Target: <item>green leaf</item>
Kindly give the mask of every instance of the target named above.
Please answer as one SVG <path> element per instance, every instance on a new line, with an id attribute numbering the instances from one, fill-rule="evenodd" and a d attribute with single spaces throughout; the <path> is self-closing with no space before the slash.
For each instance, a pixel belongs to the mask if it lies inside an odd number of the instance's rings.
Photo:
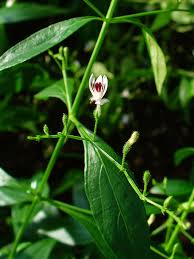
<path id="1" fill-rule="evenodd" d="M 31 196 L 28 194 L 27 193 L 23 186 L 18 183 L 14 178 L 9 175 L 1 168 L 0 169 L 0 206 L 6 206 L 15 204 L 31 200 Z"/>
<path id="2" fill-rule="evenodd" d="M 36 98 L 40 100 L 45 100 L 49 98 L 50 97 L 54 97 L 59 99 L 63 102 L 66 103 L 66 96 L 64 84 L 63 80 L 59 80 L 55 82 L 55 83 L 39 92 L 39 93 L 35 95 L 35 99 Z M 72 79 L 68 79 L 67 83 L 68 83 L 69 92 L 70 96 L 70 100 L 72 100 L 72 94 L 73 90 L 74 82 Z"/>
<path id="3" fill-rule="evenodd" d="M 174 157 L 174 162 L 177 167 L 184 159 L 185 159 L 191 156 L 194 156 L 194 148 L 192 147 L 187 147 L 179 149 L 175 152 Z"/>
<path id="4" fill-rule="evenodd" d="M 0 8 L 0 23 L 13 23 L 20 22 L 28 20 L 38 19 L 51 16 L 54 16 L 67 13 L 68 10 L 54 6 L 50 5 L 43 5 L 32 3 L 17 3 L 13 5 L 14 6 Z"/>
<path id="5" fill-rule="evenodd" d="M 56 241 L 52 239 L 44 239 L 39 241 L 35 243 L 34 243 L 25 249 L 20 253 L 16 256 L 16 259 L 36 259 L 34 258 L 48 259 L 50 254 L 56 243 Z"/>
<path id="6" fill-rule="evenodd" d="M 169 179 L 165 182 L 158 183 L 153 187 L 152 187 L 150 191 L 153 195 L 154 194 L 164 195 L 177 197 L 178 196 L 185 196 L 190 194 L 193 188 L 193 186 L 189 181 L 178 179 Z"/>
<path id="7" fill-rule="evenodd" d="M 166 66 L 165 57 L 160 47 L 156 41 L 151 31 L 144 27 L 142 28 L 143 32 L 146 43 L 151 61 L 153 71 L 154 75 L 155 82 L 158 94 L 161 95 L 162 91 L 162 88 L 167 74 L 167 70 Z"/>
<path id="8" fill-rule="evenodd" d="M 103 238 L 98 228 L 90 211 L 83 209 L 61 202 L 53 200 L 46 200 L 46 201 L 55 206 L 66 213 L 71 216 L 82 224 L 88 231 L 94 239 L 96 243 L 96 244 L 102 253 L 108 258 L 114 258 L 114 255 L 111 249 Z"/>
<path id="9" fill-rule="evenodd" d="M 193 92 L 192 81 L 185 77 L 182 77 L 179 87 L 179 95 L 180 103 L 182 107 L 182 108 L 186 108 L 191 100 L 193 96 Z"/>
<path id="10" fill-rule="evenodd" d="M 96 19 L 95 17 L 80 17 L 78 18 L 74 18 L 53 24 L 33 34 L 27 38 L 17 44 L 5 52 L 0 58 L 0 70 L 2 70 L 14 66 L 23 62 L 41 53 L 59 43 L 65 39 L 76 31 L 87 23 Z"/>
<path id="11" fill-rule="evenodd" d="M 124 175 L 114 163 L 120 163 L 120 160 L 111 148 L 100 139 L 97 139 L 93 144 L 89 141 L 84 141 L 85 157 L 85 178 L 86 192 L 94 218 L 98 228 L 107 244 L 113 251 L 112 257 L 106 255 L 107 258 L 126 258 L 126 254 L 132 258 L 149 258 L 150 253 L 149 246 L 149 240 L 148 229 L 144 207 L 142 202 L 129 184 Z M 87 137 L 83 128 L 78 128 L 82 137 Z M 86 133 L 92 136 L 89 132 Z"/>

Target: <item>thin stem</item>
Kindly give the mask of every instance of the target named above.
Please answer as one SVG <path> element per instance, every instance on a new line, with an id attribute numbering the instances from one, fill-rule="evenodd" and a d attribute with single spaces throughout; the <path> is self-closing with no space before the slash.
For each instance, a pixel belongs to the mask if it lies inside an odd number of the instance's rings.
<path id="1" fill-rule="evenodd" d="M 71 103 L 69 91 L 68 86 L 68 84 L 66 70 L 65 58 L 63 56 L 62 63 L 62 72 L 64 85 L 65 89 L 67 104 L 68 112 L 71 113 L 71 105 L 72 105 Z"/>
<path id="2" fill-rule="evenodd" d="M 180 230 L 180 225 L 178 224 L 175 228 L 172 234 L 170 239 L 165 248 L 167 252 L 170 252 L 175 242 Z M 181 222 L 183 222 L 186 218 L 189 212 L 189 209 L 193 201 L 194 197 L 194 188 L 193 191 L 192 191 L 188 201 L 188 208 L 184 211 L 183 212 L 180 218 Z"/>
<path id="3" fill-rule="evenodd" d="M 29 136 L 26 138 L 29 140 L 34 140 L 38 141 L 42 139 L 59 139 L 61 136 L 62 135 L 65 137 L 69 138 L 67 139 L 82 140 L 88 140 L 86 139 L 85 139 L 79 136 L 69 135 L 64 134 L 60 133 L 59 134 L 51 135 L 45 135 Z"/>
<path id="4" fill-rule="evenodd" d="M 75 117 L 75 115 L 77 112 L 83 93 L 84 90 L 87 84 L 88 79 L 93 65 L 96 59 L 101 47 L 106 34 L 114 11 L 117 3 L 117 0 L 112 0 L 109 7 L 106 17 L 105 21 L 104 21 L 96 43 L 90 59 L 85 72 L 79 88 L 73 104 L 72 111 L 72 113 Z"/>
<path id="5" fill-rule="evenodd" d="M 95 122 L 93 134 L 93 141 L 95 141 L 95 139 L 97 131 L 98 123 L 100 115 L 100 110 L 101 108 L 98 104 L 96 108 L 94 111 L 94 116 Z"/>
<path id="6" fill-rule="evenodd" d="M 164 222 L 164 223 L 155 229 L 151 232 L 151 236 L 153 236 L 157 235 L 163 231 L 167 228 L 167 222 Z"/>
<path id="7" fill-rule="evenodd" d="M 168 217 L 170 218 L 167 220 L 167 229 L 165 237 L 165 242 L 163 243 L 167 244 L 167 242 L 168 242 L 173 229 L 173 225 L 174 219 L 172 217 Z"/>
<path id="8" fill-rule="evenodd" d="M 89 1 L 87 0 L 83 0 L 93 11 L 94 9 L 94 12 L 100 16 L 100 17 L 105 18 L 105 17 L 101 11 Z"/>
<path id="9" fill-rule="evenodd" d="M 40 199 L 36 196 L 33 200 L 31 205 L 25 216 L 25 217 L 24 221 L 21 227 L 17 233 L 16 237 L 13 244 L 10 254 L 8 258 L 9 259 L 14 259 L 15 257 L 17 246 L 19 244 L 21 237 L 22 237 L 26 227 L 27 227 L 28 224 L 31 216 L 39 200 Z"/>
<path id="10" fill-rule="evenodd" d="M 150 246 L 150 249 L 157 254 L 164 258 L 169 259 L 169 257 L 168 256 L 164 254 L 160 251 L 154 247 L 152 246 Z"/>
<path id="11" fill-rule="evenodd" d="M 112 19 L 111 23 L 114 23 L 119 21 L 119 22 L 124 20 L 138 17 L 142 17 L 147 16 L 154 15 L 162 13 L 175 12 L 175 11 L 186 12 L 191 12 L 191 10 L 187 9 L 189 10 L 183 9 L 168 9 L 164 10 L 156 10 L 148 12 L 135 13 L 135 14 L 126 15 L 115 17 Z"/>
<path id="12" fill-rule="evenodd" d="M 81 83 L 77 94 L 72 108 L 72 112 L 75 116 L 76 115 L 81 99 L 82 95 L 92 67 L 96 59 L 101 47 L 109 26 L 110 20 L 112 16 L 116 6 L 117 0 L 111 0 L 111 1 L 106 17 L 106 21 L 104 21 L 99 35 L 94 49 L 93 51 L 85 72 Z M 53 168 L 62 148 L 64 143 L 68 139 L 64 135 L 66 132 L 65 126 L 62 132 L 62 134 L 58 141 L 52 154 L 40 184 L 37 191 L 38 194 L 41 194 L 44 187 L 51 173 Z M 11 250 L 11 252 L 8 258 L 10 259 L 14 259 L 15 257 L 17 246 L 19 243 L 22 237 L 26 227 L 28 224 L 31 215 L 34 209 L 39 201 L 39 198 L 35 197 L 28 211 L 25 216 L 24 222 L 20 228 L 17 234 Z M 70 124 L 68 120 L 68 125 L 70 128 Z"/>

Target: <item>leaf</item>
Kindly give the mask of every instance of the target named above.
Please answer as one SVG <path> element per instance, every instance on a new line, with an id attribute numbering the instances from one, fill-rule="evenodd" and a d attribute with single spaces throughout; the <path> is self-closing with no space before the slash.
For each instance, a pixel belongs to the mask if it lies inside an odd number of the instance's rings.
<path id="1" fill-rule="evenodd" d="M 143 27 L 142 29 L 148 50 L 151 61 L 153 71 L 154 75 L 155 82 L 158 94 L 161 95 L 162 91 L 162 89 L 167 73 L 167 69 L 165 59 L 165 57 L 160 47 L 156 41 L 152 33 L 147 28 Z"/>
<path id="2" fill-rule="evenodd" d="M 16 256 L 16 259 L 33 259 L 38 258 L 45 259 L 49 258 L 49 256 L 52 250 L 56 243 L 56 241 L 52 239 L 44 239 L 39 241 L 38 241 L 35 243 L 34 243 L 25 249 L 20 253 Z"/>
<path id="3" fill-rule="evenodd" d="M 165 182 L 158 183 L 153 187 L 152 187 L 150 191 L 153 195 L 154 194 L 164 195 L 177 197 L 178 196 L 185 196 L 190 194 L 193 188 L 193 186 L 189 181 L 178 179 L 169 179 Z"/>
<path id="4" fill-rule="evenodd" d="M 95 17 L 77 17 L 79 18 L 74 18 L 53 24 L 33 34 L 27 38 L 17 44 L 5 52 L 0 58 L 0 70 L 2 70 L 14 66 L 23 62 L 41 53 L 59 43 L 65 39 L 76 31 L 87 23 L 96 19 Z"/>
<path id="5" fill-rule="evenodd" d="M 185 159 L 191 156 L 194 156 L 194 148 L 192 147 L 187 147 L 179 149 L 175 152 L 174 157 L 174 162 L 177 167 L 184 159 Z"/>
<path id="6" fill-rule="evenodd" d="M 112 256 L 114 256 L 110 247 L 109 247 L 99 231 L 98 227 L 96 225 L 93 217 L 90 211 L 83 209 L 61 202 L 53 200 L 46 200 L 46 201 L 55 206 L 66 213 L 71 216 L 82 224 L 88 231 L 94 239 L 96 243 L 96 244 L 102 253 L 103 254 L 107 256 L 107 258 L 115 258 Z"/>
<path id="7" fill-rule="evenodd" d="M 36 19 L 52 16 L 54 16 L 67 13 L 68 10 L 57 7 L 53 5 L 43 5 L 32 3 L 15 3 L 13 6 L 0 8 L 0 23 L 14 23 L 19 22 Z"/>
<path id="8" fill-rule="evenodd" d="M 125 258 L 130 255 L 131 258 L 149 258 L 150 253 L 149 246 L 149 240 L 148 229 L 144 207 L 142 202 L 127 181 L 123 173 L 118 168 L 114 163 L 120 163 L 120 160 L 111 148 L 101 140 L 97 139 L 94 144 L 89 141 L 84 141 L 85 157 L 85 180 L 86 192 L 95 221 L 100 232 L 109 247 L 112 249 L 113 253 L 112 257 L 106 255 L 107 258 Z M 78 128 L 82 137 L 86 137 L 85 130 L 82 128 Z M 92 134 L 87 132 L 90 136 Z"/>
<path id="9" fill-rule="evenodd" d="M 182 107 L 182 108 L 186 108 L 191 100 L 193 96 L 192 81 L 185 77 L 182 77 L 179 87 L 179 95 L 180 103 Z"/>
<path id="10" fill-rule="evenodd" d="M 39 93 L 35 95 L 35 99 L 36 98 L 40 100 L 45 100 L 49 98 L 50 97 L 54 97 L 59 99 L 63 102 L 66 103 L 66 96 L 64 84 L 63 80 L 59 80 L 55 82 L 55 83 L 39 92 Z M 72 100 L 72 96 L 74 81 L 72 79 L 68 79 L 67 83 L 68 85 L 70 97 L 70 100 Z"/>
<path id="11" fill-rule="evenodd" d="M 9 175 L 1 168 L 0 169 L 0 206 L 6 206 L 15 204 L 31 200 L 31 196 L 28 194 L 27 193 L 23 186 L 18 183 L 14 178 Z"/>

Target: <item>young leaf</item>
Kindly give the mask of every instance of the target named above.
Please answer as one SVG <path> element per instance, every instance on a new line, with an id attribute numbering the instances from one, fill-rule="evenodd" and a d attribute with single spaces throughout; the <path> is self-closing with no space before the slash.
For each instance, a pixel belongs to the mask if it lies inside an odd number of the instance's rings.
<path id="1" fill-rule="evenodd" d="M 79 207 L 74 206 L 61 202 L 53 200 L 47 200 L 49 203 L 55 206 L 66 213 L 71 216 L 82 224 L 88 231 L 94 239 L 96 243 L 96 244 L 102 253 L 103 254 L 104 254 L 106 258 L 111 258 L 116 259 L 115 255 L 111 248 L 104 239 L 99 230 L 90 211 L 83 209 L 77 208 Z"/>
<path id="2" fill-rule="evenodd" d="M 35 243 L 34 243 L 25 249 L 20 253 L 16 256 L 16 259 L 24 259 L 35 258 L 48 259 L 51 252 L 56 243 L 56 241 L 52 239 L 44 239 L 39 241 L 38 241 Z"/>
<path id="3" fill-rule="evenodd" d="M 42 90 L 38 93 L 34 97 L 40 100 L 45 100 L 49 98 L 50 97 L 55 97 L 59 99 L 63 102 L 66 103 L 66 96 L 64 84 L 63 80 L 59 80 L 55 82 L 55 83 L 48 87 Z M 74 81 L 72 79 L 68 79 L 68 85 L 70 96 L 70 100 L 72 96 L 73 86 Z"/>
<path id="4" fill-rule="evenodd" d="M 192 147 L 184 147 L 186 148 L 181 148 L 176 151 L 174 155 L 174 162 L 176 166 L 177 166 L 185 159 L 191 156 L 194 156 L 194 148 Z"/>
<path id="5" fill-rule="evenodd" d="M 142 202 L 127 181 L 124 175 L 113 162 L 120 163 L 120 160 L 111 148 L 101 140 L 97 138 L 97 139 L 93 144 L 89 141 L 84 141 L 85 157 L 85 178 L 86 192 L 94 218 L 100 232 L 104 239 L 114 252 L 114 258 L 125 258 L 130 255 L 131 258 L 149 258 L 150 253 L 149 246 L 148 226 L 147 225 L 144 207 Z M 79 130 L 83 138 L 86 137 L 82 127 Z M 91 136 L 90 132 L 86 132 Z"/>
<path id="6" fill-rule="evenodd" d="M 155 82 L 158 94 L 161 95 L 162 91 L 162 88 L 167 74 L 167 70 L 166 66 L 165 57 L 160 47 L 156 41 L 153 35 L 147 28 L 144 27 L 142 28 L 146 43 L 151 61 L 153 71 L 154 75 Z"/>
<path id="7" fill-rule="evenodd" d="M 77 18 L 74 18 L 53 24 L 33 34 L 27 38 L 17 44 L 5 52 L 0 58 L 0 71 L 7 68 L 14 66 L 27 60 L 41 53 L 59 43 L 65 39 L 76 31 L 87 23 L 91 21 L 97 19 L 94 17 L 81 17 Z"/>
<path id="8" fill-rule="evenodd" d="M 18 183 L 14 178 L 9 175 L 1 168 L 0 169 L 0 206 L 6 206 L 15 204 L 30 200 L 31 196 L 27 194 L 23 186 Z"/>

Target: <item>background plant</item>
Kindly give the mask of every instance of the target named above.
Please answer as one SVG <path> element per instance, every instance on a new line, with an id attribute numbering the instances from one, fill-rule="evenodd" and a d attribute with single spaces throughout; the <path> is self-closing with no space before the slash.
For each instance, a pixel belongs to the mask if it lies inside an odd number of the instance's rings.
<path id="1" fill-rule="evenodd" d="M 138 129 L 142 135 L 146 136 L 146 126 L 136 121 L 135 107 L 140 104 L 141 112 L 148 113 L 157 103 L 166 105 L 168 113 L 178 109 L 182 124 L 190 121 L 193 77 L 188 57 L 185 66 L 175 67 L 169 56 L 165 56 L 162 49 L 169 53 L 168 43 L 171 39 L 172 28 L 179 33 L 190 32 L 193 14 L 191 1 L 166 1 L 162 3 L 155 1 L 131 1 L 130 6 L 133 10 L 132 14 L 128 14 L 125 9 L 129 7 L 129 2 L 118 3 L 114 0 L 103 6 L 108 11 L 105 19 L 105 10 L 99 11 L 95 3 L 85 2 L 92 10 L 83 8 L 83 13 L 88 15 L 93 10 L 99 16 L 74 18 L 53 24 L 11 48 L 1 56 L 0 61 L 2 91 L 0 95 L 4 98 L 1 104 L 1 131 L 18 132 L 21 137 L 26 130 L 36 135 L 44 123 L 43 133 L 35 136 L 29 136 L 30 140 L 49 140 L 34 145 L 42 146 L 43 154 L 38 155 L 38 159 L 51 157 L 44 173 L 45 162 L 41 163 L 32 173 L 32 179 L 16 181 L 1 169 L 1 187 L 2 206 L 11 205 L 11 221 L 15 235 L 15 241 L 7 247 L 5 240 L 1 249 L 2 257 L 14 258 L 17 250 L 17 256 L 43 257 L 48 258 L 57 253 L 62 257 L 82 256 L 116 258 L 125 258 L 130 253 L 135 258 L 152 258 L 156 257 L 173 258 L 186 257 L 182 244 L 178 238 L 180 233 L 193 243 L 193 239 L 190 233 L 190 224 L 186 221 L 189 213 L 193 211 L 193 173 L 190 181 L 180 180 L 171 180 L 164 178 L 163 182 L 153 181 L 153 186 L 148 193 L 148 184 L 151 177 L 149 171 L 145 172 L 143 178 L 144 186 L 139 189 L 134 181 L 133 175 L 124 163 L 130 147 L 123 149 L 123 163 L 107 144 L 98 138 L 93 141 L 92 133 L 86 128 L 93 128 L 93 114 L 92 109 L 85 115 L 88 105 L 88 98 L 83 98 L 91 70 L 96 74 L 106 74 L 110 80 L 109 98 L 110 102 L 103 107 L 99 123 L 100 133 L 119 151 L 119 145 L 110 141 L 116 132 L 121 137 L 120 148 L 128 138 L 133 129 Z M 6 48 L 8 41 L 5 24 L 53 15 L 74 14 L 83 3 L 75 0 L 75 8 L 61 9 L 59 1 L 55 8 L 47 6 L 15 3 L 13 7 L 1 9 L 2 26 L 1 31 L 4 41 L 2 48 Z M 80 65 L 81 57 L 75 45 L 75 52 L 72 42 L 65 42 L 69 49 L 62 47 L 51 50 L 49 49 L 62 41 L 80 28 L 82 31 L 77 38 L 82 42 L 81 52 L 92 52 L 88 63 Z M 83 186 L 78 184 L 83 177 L 78 168 L 72 170 L 71 161 L 78 160 L 81 148 L 78 143 L 83 140 L 85 152 L 85 178 L 86 192 L 91 211 L 84 195 Z M 52 117 L 63 117 L 59 121 L 49 122 L 50 113 L 55 103 L 49 102 L 46 110 L 44 102 L 36 101 L 32 110 L 31 104 L 34 93 L 37 101 L 56 97 L 66 104 L 66 109 L 60 105 L 55 109 Z M 58 184 L 50 182 L 51 189 L 47 181 L 55 165 L 64 160 L 66 154 L 65 165 L 57 170 L 66 170 L 64 181 L 58 180 Z M 192 148 L 177 151 L 175 158 L 176 165 L 185 157 L 192 154 Z M 158 132 L 151 131 L 150 144 L 155 134 L 163 134 L 167 150 L 167 130 L 164 126 Z M 48 49 L 48 53 L 40 55 L 34 63 L 22 63 Z M 152 33 L 160 32 L 162 50 Z M 149 237 L 145 214 L 149 217 L 148 222 L 151 226 L 151 237 Z M 91 29 L 93 39 L 84 46 L 86 36 L 90 34 Z M 63 197 L 63 193 L 72 197 L 75 206 L 70 205 L 69 199 Z M 81 245 L 81 252 L 70 248 L 75 245 Z M 67 142 L 67 152 L 61 152 L 64 142 Z M 137 163 L 136 170 L 140 172 L 144 171 Z M 54 149 L 52 138 L 58 139 Z M 149 53 L 144 55 L 146 45 Z M 158 242 L 152 244 L 150 249 L 150 240 Z M 75 140 L 69 145 L 67 140 Z M 66 216 L 71 215 L 76 221 Z M 93 246 L 93 239 L 98 248 Z M 160 219 L 161 213 L 166 215 Z M 148 64 L 148 54 L 151 60 Z M 142 104 L 147 101 L 147 107 Z M 75 230 L 82 234 L 75 234 Z M 174 55 L 177 56 L 178 48 Z M 125 28 L 124 32 L 119 28 Z M 141 145 L 145 143 L 143 138 Z M 131 157 L 132 166 L 134 161 Z M 127 15 L 118 16 L 123 13 Z M 154 91 L 154 80 L 156 87 Z"/>

